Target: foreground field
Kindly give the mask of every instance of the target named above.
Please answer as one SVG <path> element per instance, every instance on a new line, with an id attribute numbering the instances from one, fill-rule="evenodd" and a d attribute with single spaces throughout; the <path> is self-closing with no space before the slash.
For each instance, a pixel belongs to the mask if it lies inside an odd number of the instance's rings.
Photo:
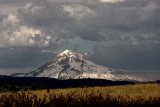
<path id="1" fill-rule="evenodd" d="M 154 106 L 160 107 L 160 85 L 156 84 L 140 84 L 138 85 L 133 85 L 119 86 L 99 87 L 79 88 L 62 89 L 46 90 L 29 91 L 23 92 L 14 92 L 1 93 L 0 96 L 0 106 L 24 107 L 28 107 L 33 106 L 38 107 L 42 106 L 53 107 L 59 107 L 63 106 L 68 107 L 74 106 L 72 107 L 96 106 L 101 107 L 105 106 L 118 107 L 135 107 L 139 106 L 144 107 L 142 106 L 149 107 L 151 106 L 156 107 Z"/>
<path id="2" fill-rule="evenodd" d="M 144 97 L 151 96 L 160 96 L 160 85 L 156 84 L 139 84 L 135 85 L 131 85 L 117 86 L 98 87 L 94 87 L 80 88 L 76 88 L 62 89 L 58 89 L 50 90 L 50 94 L 54 94 L 57 95 L 63 93 L 61 94 L 66 95 L 71 92 L 74 92 L 74 94 L 79 94 L 83 93 L 81 94 L 86 95 L 93 93 L 99 93 L 99 91 L 102 95 L 107 93 L 108 94 L 115 96 L 120 95 L 125 95 L 127 94 L 129 96 L 146 96 Z M 45 90 L 39 90 L 35 91 L 28 91 L 35 94 L 41 97 L 42 96 L 45 94 L 47 95 L 47 91 Z"/>

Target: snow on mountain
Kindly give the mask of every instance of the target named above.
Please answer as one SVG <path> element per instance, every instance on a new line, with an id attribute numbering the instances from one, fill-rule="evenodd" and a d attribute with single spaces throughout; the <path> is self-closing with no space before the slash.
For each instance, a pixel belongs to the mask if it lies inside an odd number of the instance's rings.
<path id="1" fill-rule="evenodd" d="M 88 60 L 87 59 L 85 56 L 79 53 L 75 53 L 69 50 L 65 50 L 65 51 L 59 54 L 52 60 L 47 63 L 36 70 L 29 73 L 19 73 L 13 74 L 10 76 L 19 77 L 46 77 L 60 79 L 82 79 L 86 78 L 99 79 L 103 79 L 117 81 L 129 80 L 130 81 L 146 81 L 148 80 L 144 78 L 139 76 L 128 74 L 126 74 L 122 72 L 111 69 L 110 68 L 99 65 L 96 64 Z"/>

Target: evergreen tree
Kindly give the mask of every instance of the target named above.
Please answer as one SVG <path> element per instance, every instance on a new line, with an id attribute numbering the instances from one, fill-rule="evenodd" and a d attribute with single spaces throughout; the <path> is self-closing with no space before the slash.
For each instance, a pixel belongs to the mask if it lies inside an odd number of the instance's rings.
<path id="1" fill-rule="evenodd" d="M 51 87 L 47 86 L 47 91 L 48 95 L 50 92 L 50 88 Z"/>
<path id="2" fill-rule="evenodd" d="M 31 90 L 37 90 L 38 88 L 38 87 L 37 83 L 32 83 L 31 88 Z"/>
<path id="3" fill-rule="evenodd" d="M 43 84 L 42 83 L 40 89 L 46 89 L 46 86 Z"/>
<path id="4" fill-rule="evenodd" d="M 8 89 L 8 84 L 5 80 L 2 84 L 2 88 Z"/>
<path id="5" fill-rule="evenodd" d="M 17 90 L 16 87 L 15 83 L 12 81 L 10 87 L 8 88 L 12 91 L 16 91 Z"/>

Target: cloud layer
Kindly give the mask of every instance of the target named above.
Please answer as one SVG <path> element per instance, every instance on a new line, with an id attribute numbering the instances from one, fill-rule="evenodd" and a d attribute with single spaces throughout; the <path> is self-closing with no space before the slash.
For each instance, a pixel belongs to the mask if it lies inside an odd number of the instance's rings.
<path id="1" fill-rule="evenodd" d="M 34 0 L 27 4 L 22 8 L 18 9 L 17 14 L 10 14 L 1 21 L 0 28 L 0 48 L 26 48 L 28 47 L 33 48 L 38 48 L 38 50 L 47 48 L 53 50 L 66 43 L 76 40 L 84 40 L 98 42 L 101 44 L 101 42 L 109 42 L 114 41 L 114 43 L 109 47 L 101 45 L 96 45 L 93 49 L 95 53 L 90 57 L 96 62 L 105 65 L 118 65 L 118 63 L 124 63 L 124 65 L 119 65 L 118 69 L 119 68 L 124 67 L 125 64 L 130 64 L 125 68 L 133 68 L 128 66 L 135 65 L 137 64 L 136 60 L 141 59 L 137 67 L 140 65 L 146 65 L 141 68 L 144 68 L 148 65 L 154 65 L 149 68 L 156 68 L 155 66 L 159 66 L 160 62 L 158 60 L 160 57 L 160 52 L 158 48 L 160 45 L 160 13 L 159 15 L 160 8 L 160 4 L 159 0 L 94 0 L 59 0 L 61 1 L 53 0 Z M 114 57 L 109 57 L 113 55 Z M 77 44 L 74 45 L 77 46 Z"/>
<path id="2" fill-rule="evenodd" d="M 135 1 L 127 0 L 126 2 L 123 0 L 104 0 L 103 2 L 92 0 L 84 1 L 80 3 L 59 3 L 51 2 L 44 0 L 35 0 L 31 3 L 29 3 L 23 8 L 19 9 L 18 14 L 16 15 L 11 14 L 6 18 L 2 21 L 1 32 L 1 42 L 0 47 L 11 46 L 48 46 L 50 42 L 56 44 L 60 44 L 75 38 L 80 38 L 85 40 L 98 41 L 104 40 L 107 41 L 112 40 L 123 41 L 123 42 L 135 45 L 147 43 L 154 43 L 154 44 L 159 42 L 159 30 L 160 32 L 159 26 L 160 22 L 159 18 L 160 16 L 157 12 L 160 10 L 159 6 L 159 2 L 154 0 L 153 1 L 147 0 L 143 1 Z"/>

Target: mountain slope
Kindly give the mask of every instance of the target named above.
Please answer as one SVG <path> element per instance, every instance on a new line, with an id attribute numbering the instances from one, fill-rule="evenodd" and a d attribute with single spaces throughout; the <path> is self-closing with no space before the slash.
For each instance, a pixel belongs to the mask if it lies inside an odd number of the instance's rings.
<path id="1" fill-rule="evenodd" d="M 88 60 L 87 59 L 85 56 L 79 53 L 75 53 L 70 51 L 71 50 L 67 50 L 61 53 L 56 57 L 52 60 L 39 68 L 35 71 L 33 71 L 29 73 L 24 73 L 14 74 L 11 76 L 18 77 L 46 77 L 60 79 L 80 79 L 89 78 L 100 79 L 104 79 L 116 81 L 128 80 L 131 81 L 146 81 L 148 80 L 144 78 L 139 76 L 128 74 L 123 73 L 100 65 L 98 65 Z"/>

